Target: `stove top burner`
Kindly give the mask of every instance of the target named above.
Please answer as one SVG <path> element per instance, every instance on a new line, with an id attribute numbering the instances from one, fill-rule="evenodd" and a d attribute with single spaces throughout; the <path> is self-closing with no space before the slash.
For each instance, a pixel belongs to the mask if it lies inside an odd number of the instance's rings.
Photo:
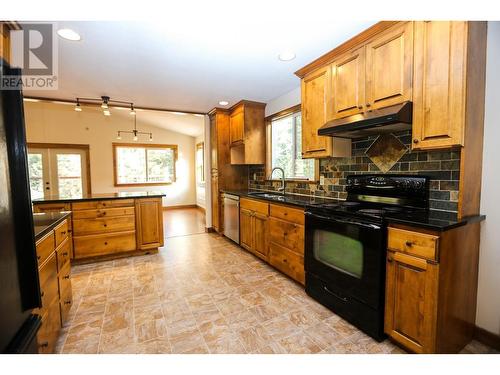
<path id="1" fill-rule="evenodd" d="M 351 207 L 360 205 L 360 203 L 359 202 L 345 201 L 344 202 L 340 202 L 339 205 L 347 207 Z"/>

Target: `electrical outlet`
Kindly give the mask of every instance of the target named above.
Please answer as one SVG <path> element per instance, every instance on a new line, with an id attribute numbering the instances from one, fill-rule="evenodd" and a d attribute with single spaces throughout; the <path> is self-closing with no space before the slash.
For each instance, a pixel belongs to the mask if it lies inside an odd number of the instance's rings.
<path id="1" fill-rule="evenodd" d="M 325 178 L 324 175 L 320 175 L 320 185 L 323 186 L 324 186 L 325 182 Z"/>

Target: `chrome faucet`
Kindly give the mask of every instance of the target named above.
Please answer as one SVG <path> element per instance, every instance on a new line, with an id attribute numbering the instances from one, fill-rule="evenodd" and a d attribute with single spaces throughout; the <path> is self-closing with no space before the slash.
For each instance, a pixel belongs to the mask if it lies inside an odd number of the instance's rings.
<path id="1" fill-rule="evenodd" d="M 272 180 L 272 176 L 274 171 L 276 170 L 280 170 L 282 173 L 282 186 L 277 189 L 277 190 L 282 192 L 283 196 L 285 193 L 285 173 L 283 168 L 279 167 L 274 167 L 272 170 L 269 178 Z"/>

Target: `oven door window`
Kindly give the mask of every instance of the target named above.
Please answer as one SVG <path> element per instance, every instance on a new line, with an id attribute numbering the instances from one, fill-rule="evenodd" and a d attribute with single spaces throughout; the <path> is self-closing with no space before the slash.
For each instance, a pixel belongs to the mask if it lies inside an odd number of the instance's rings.
<path id="1" fill-rule="evenodd" d="M 363 255 L 364 250 L 361 242 L 351 237 L 325 230 L 315 229 L 313 236 L 313 248 L 314 258 L 320 262 L 334 269 L 354 277 L 361 279 L 363 275 Z"/>

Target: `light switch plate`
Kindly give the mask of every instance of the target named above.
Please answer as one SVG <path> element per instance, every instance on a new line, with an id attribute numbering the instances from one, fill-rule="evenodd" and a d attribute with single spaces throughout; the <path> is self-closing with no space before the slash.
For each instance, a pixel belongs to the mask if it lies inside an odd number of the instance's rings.
<path id="1" fill-rule="evenodd" d="M 323 186 L 324 186 L 325 182 L 325 178 L 324 175 L 320 175 L 320 185 Z"/>

